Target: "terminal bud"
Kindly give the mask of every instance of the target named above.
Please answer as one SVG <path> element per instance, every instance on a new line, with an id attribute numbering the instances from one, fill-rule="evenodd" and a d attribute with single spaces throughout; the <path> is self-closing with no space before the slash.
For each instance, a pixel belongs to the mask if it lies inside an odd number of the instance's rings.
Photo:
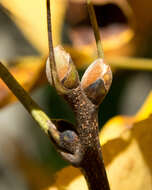
<path id="1" fill-rule="evenodd" d="M 104 63 L 103 59 L 97 59 L 91 64 L 85 72 L 82 78 L 81 83 L 82 88 L 84 89 L 85 93 L 87 96 L 91 101 L 93 103 L 96 105 L 98 105 L 101 103 L 108 92 L 112 82 L 112 73 L 109 65 Z"/>
<path id="2" fill-rule="evenodd" d="M 57 74 L 59 81 L 62 85 L 65 88 L 70 89 L 75 88 L 78 84 L 79 79 L 78 78 L 78 74 L 74 64 L 71 58 L 70 54 L 66 53 L 62 46 L 58 45 L 60 46 L 55 47 L 54 50 L 54 54 L 56 66 Z M 52 80 L 52 74 L 50 64 L 49 58 L 47 59 L 46 68 L 46 73 L 48 80 L 49 81 L 51 85 L 53 85 Z M 55 80 L 57 79 L 53 78 L 54 81 L 57 81 Z M 57 87 L 56 84 L 54 84 L 56 88 Z"/>

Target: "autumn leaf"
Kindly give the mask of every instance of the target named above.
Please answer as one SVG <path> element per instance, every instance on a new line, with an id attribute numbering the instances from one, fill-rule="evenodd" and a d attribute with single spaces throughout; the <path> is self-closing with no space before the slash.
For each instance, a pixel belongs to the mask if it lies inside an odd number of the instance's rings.
<path id="1" fill-rule="evenodd" d="M 16 60 L 13 65 L 15 66 L 10 67 L 10 71 L 15 77 L 18 82 L 28 91 L 32 89 L 36 84 L 36 83 L 41 76 L 42 76 L 42 72 L 44 67 L 44 59 L 39 57 L 23 57 L 21 58 Z M 17 99 L 15 97 L 12 93 L 4 83 L 1 79 L 0 82 L 0 107 L 1 107 L 10 103 Z"/>
<path id="2" fill-rule="evenodd" d="M 1 0 L 1 4 L 12 13 L 12 19 L 20 28 L 29 41 L 44 55 L 48 55 L 48 45 L 47 28 L 46 9 L 46 5 L 45 1 L 39 0 L 28 0 L 24 1 L 12 0 L 11 1 L 7 0 Z M 54 45 L 56 45 L 61 42 L 61 31 L 62 27 L 61 26 L 63 21 L 65 9 L 66 7 L 66 1 L 64 0 L 57 0 L 51 2 L 52 8 L 51 6 L 52 12 L 52 25 L 53 33 Z"/>
<path id="3" fill-rule="evenodd" d="M 46 21 L 46 9 L 44 1 L 38 0 L 33 0 L 29 1 L 29 0 L 23 2 L 16 0 L 8 1 L 10 0 L 2 0 L 1 2 L 4 7 L 9 10 L 12 14 L 12 19 L 20 28 L 27 38 L 39 51 L 47 56 L 48 50 L 47 28 Z M 74 15 L 77 19 L 80 11 L 81 3 L 86 9 L 86 6 L 84 6 L 84 2 L 80 2 L 63 0 L 58 0 L 56 1 L 52 1 L 52 21 L 53 35 L 54 45 L 61 43 L 62 31 L 64 20 L 69 20 L 67 19 L 72 18 L 72 22 L 74 22 Z M 134 34 L 133 28 L 126 23 L 118 25 L 112 22 L 109 27 L 101 27 L 102 35 L 102 39 L 103 47 L 105 52 L 109 52 L 111 55 L 111 50 L 115 50 L 114 51 L 118 48 L 120 53 L 120 47 L 122 53 L 122 47 L 126 44 L 133 38 Z M 79 24 L 77 29 L 77 27 L 72 28 L 67 31 L 67 35 L 71 38 L 72 44 L 72 48 L 76 49 L 80 49 L 86 51 L 88 48 L 92 50 L 91 54 L 96 54 L 96 50 L 94 40 L 92 29 L 90 26 L 84 32 L 83 28 L 79 28 Z M 113 7 L 111 8 L 116 8 L 119 13 L 119 10 L 128 21 L 130 12 L 129 4 L 125 1 L 122 5 L 121 1 L 113 1 Z M 104 0 L 99 2 L 93 1 L 94 4 L 102 7 L 106 4 Z M 84 41 L 87 32 L 87 39 L 91 39 L 93 40 L 86 44 Z M 75 7 L 79 7 L 78 8 L 74 13 Z M 89 19 L 88 15 L 86 15 L 86 19 Z M 69 23 L 69 25 L 73 25 L 73 23 Z M 83 8 L 81 11 L 85 11 Z M 126 47 L 125 50 L 126 53 Z"/>
<path id="4" fill-rule="evenodd" d="M 148 35 L 147 34 L 151 28 L 152 20 L 151 12 L 152 6 L 152 2 L 148 0 L 143 1 L 141 0 L 137 1 L 117 0 L 92 0 L 93 5 L 94 5 L 100 32 L 101 32 L 101 37 L 104 53 L 106 58 L 111 59 L 110 62 L 114 59 L 114 64 L 118 59 L 119 63 L 123 56 L 124 57 L 137 55 L 137 51 L 144 45 L 142 43 L 148 39 Z M 67 50 L 68 49 L 76 64 L 78 68 L 84 68 L 93 61 L 96 57 L 96 49 L 92 29 L 88 23 L 87 12 L 85 9 L 85 0 L 70 0 L 68 5 L 67 14 L 67 20 L 71 24 L 71 28 L 68 33 L 72 43 L 72 46 L 67 46 Z M 116 67 L 119 65 L 115 64 L 115 65 Z M 123 64 L 124 59 L 121 63 Z M 131 64 L 127 67 L 131 66 Z M 140 50 L 143 51 L 143 49 Z"/>
<path id="5" fill-rule="evenodd" d="M 106 62 L 111 66 L 112 70 L 125 69 L 131 70 L 152 71 L 152 61 L 151 59 L 141 58 L 136 58 L 124 56 L 116 56 L 112 55 L 111 57 L 105 54 L 105 62 Z M 85 50 L 80 49 L 76 49 L 68 46 L 65 46 L 65 48 L 70 54 L 76 65 L 78 69 L 83 69 L 87 68 L 90 64 L 92 62 L 96 59 L 96 55 L 95 52 L 92 51 L 91 47 L 86 47 Z"/>
<path id="6" fill-rule="evenodd" d="M 12 16 L 12 20 L 19 26 L 24 34 L 39 51 L 46 56 L 48 55 L 48 45 L 47 28 L 46 9 L 46 5 L 45 1 L 38 0 L 26 1 L 21 1 L 15 0 L 11 1 L 5 0 L 1 0 L 1 4 L 12 13 L 8 16 Z M 37 84 L 40 75 L 44 70 L 45 67 L 44 60 L 40 58 L 28 57 L 27 58 L 23 57 L 22 59 L 18 60 L 13 60 L 13 66 L 9 68 L 10 71 L 23 87 L 28 91 L 34 87 L 40 85 L 41 81 Z M 58 44 L 61 39 L 61 27 L 63 19 L 62 20 L 63 16 L 66 5 L 66 3 L 63 3 L 63 0 L 57 0 L 56 2 L 52 1 L 52 15 L 53 33 L 54 45 Z M 5 84 L 0 80 L 0 107 L 4 106 L 15 100 L 15 98 Z M 15 65 L 17 61 L 19 64 Z M 3 63 L 5 62 L 1 60 Z"/>
<path id="7" fill-rule="evenodd" d="M 100 140 L 102 147 L 103 155 L 110 186 L 112 190 L 126 190 L 130 189 L 139 190 L 143 189 L 150 190 L 152 187 L 151 175 L 152 167 L 152 154 L 151 150 L 152 138 L 152 91 L 142 107 L 136 115 L 131 117 L 121 116 L 117 116 L 108 121 L 104 127 L 100 134 Z M 56 176 L 56 182 L 50 187 L 46 190 L 64 190 L 62 189 L 70 190 L 74 190 L 78 189 L 81 190 L 87 189 L 87 185 L 83 176 L 78 169 L 74 168 L 71 166 L 60 171 Z"/>
<path id="8" fill-rule="evenodd" d="M 104 15 L 103 10 L 106 9 L 112 14 L 113 9 L 119 14 L 119 16 L 124 18 L 124 20 L 121 24 L 117 19 L 111 23 L 111 21 L 108 25 L 108 27 L 101 27 L 101 35 L 103 47 L 107 61 L 107 63 L 111 64 L 115 68 L 126 69 L 138 69 L 137 65 L 139 64 L 140 69 L 147 70 L 152 70 L 150 69 L 144 69 L 150 66 L 146 60 L 146 64 L 143 64 L 143 60 L 131 60 L 131 64 L 126 56 L 130 56 L 136 54 L 136 48 L 140 46 L 143 38 L 145 41 L 146 36 L 145 34 L 151 26 L 152 21 L 152 17 L 149 13 L 151 12 L 152 4 L 149 0 L 143 1 L 139 0 L 137 4 L 135 1 L 117 0 L 112 0 L 108 1 L 102 0 L 93 0 L 93 4 L 101 11 L 96 11 L 97 17 L 102 18 L 97 20 L 100 28 L 100 22 L 107 22 L 108 18 L 108 14 Z M 78 69 L 86 68 L 97 56 L 93 33 L 92 29 L 89 25 L 89 32 L 87 28 L 86 32 L 79 27 L 79 24 L 73 27 L 74 20 L 79 18 L 79 22 L 81 23 L 81 19 L 89 19 L 84 8 L 84 0 L 74 1 L 76 0 L 58 0 L 56 1 L 52 1 L 52 22 L 53 36 L 54 46 L 55 46 L 61 43 L 63 25 L 65 20 L 69 21 L 70 29 L 66 31 L 66 35 L 70 37 L 71 36 L 72 45 L 64 45 L 66 50 L 70 53 Z M 1 3 L 3 6 L 11 12 L 12 19 L 20 28 L 29 41 L 44 55 L 47 56 L 48 54 L 48 40 L 47 35 L 46 12 L 46 6 L 44 1 L 38 0 L 30 0 L 24 1 L 12 0 L 11 2 L 8 0 L 2 0 Z M 87 44 L 82 41 L 86 39 L 86 35 L 88 39 L 92 39 L 92 42 L 87 43 Z M 141 20 L 144 20 L 141 26 Z M 141 14 L 144 10 L 145 14 Z M 101 13 L 101 15 L 97 14 Z"/>

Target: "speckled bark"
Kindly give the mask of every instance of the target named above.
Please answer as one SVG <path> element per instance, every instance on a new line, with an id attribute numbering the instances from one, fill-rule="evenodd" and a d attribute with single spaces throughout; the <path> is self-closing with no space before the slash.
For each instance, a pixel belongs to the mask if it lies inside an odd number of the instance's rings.
<path id="1" fill-rule="evenodd" d="M 74 89 L 64 97 L 68 102 L 71 106 L 75 114 L 77 122 L 76 129 L 80 142 L 80 146 L 77 148 L 80 148 L 79 153 L 79 163 L 74 163 L 74 165 L 80 168 L 86 179 L 90 190 L 110 190 L 103 162 L 101 149 L 99 141 L 98 121 L 98 117 L 97 108 L 87 97 L 84 92 L 81 88 L 80 84 L 76 89 Z"/>

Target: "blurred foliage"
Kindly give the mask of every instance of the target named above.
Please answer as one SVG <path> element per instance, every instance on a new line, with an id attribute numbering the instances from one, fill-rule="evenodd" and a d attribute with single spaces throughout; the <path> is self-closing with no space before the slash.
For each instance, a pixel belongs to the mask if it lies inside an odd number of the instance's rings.
<path id="1" fill-rule="evenodd" d="M 8 63 L 3 62 L 5 63 L 3 64 L 10 65 L 11 65 L 9 70 L 21 85 L 28 91 L 32 89 L 36 84 L 38 82 L 39 78 L 42 78 L 42 74 L 44 65 L 44 59 L 37 57 L 24 57 Z M 0 107 L 4 106 L 12 102 L 16 99 L 12 93 L 4 83 L 1 79 L 0 82 L 0 92 L 1 90 L 0 97 Z"/>

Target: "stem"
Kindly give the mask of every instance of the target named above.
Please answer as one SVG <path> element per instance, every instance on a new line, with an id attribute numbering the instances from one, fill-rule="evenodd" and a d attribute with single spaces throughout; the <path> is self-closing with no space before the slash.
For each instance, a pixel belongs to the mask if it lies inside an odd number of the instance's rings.
<path id="1" fill-rule="evenodd" d="M 81 146 L 79 155 L 80 159 L 80 163 L 75 163 L 81 170 L 85 177 L 89 188 L 89 190 L 110 190 L 108 181 L 103 161 L 101 149 L 99 140 L 98 121 L 98 111 L 97 107 L 88 100 L 85 95 L 80 86 L 64 97 L 68 102 L 71 106 L 73 111 L 74 111 L 77 123 L 76 129 L 79 135 L 80 142 Z"/>
<path id="2" fill-rule="evenodd" d="M 57 68 L 55 58 L 53 46 L 52 33 L 51 18 L 50 4 L 50 0 L 47 0 L 47 19 L 48 33 L 48 37 L 49 53 L 49 57 L 51 72 L 51 76 L 50 76 L 52 79 L 52 83 L 55 88 L 56 86 L 56 89 L 60 90 L 60 92 L 64 94 L 64 93 L 68 92 L 67 91 L 64 87 L 60 81 L 60 80 L 57 73 Z"/>
<path id="3" fill-rule="evenodd" d="M 4 82 L 5 82 L 8 87 L 20 101 L 28 112 L 29 112 L 32 117 L 39 125 L 44 132 L 48 135 L 49 135 L 48 132 L 50 129 L 53 134 L 53 137 L 56 139 L 58 139 L 58 136 L 55 130 L 54 129 L 54 125 L 49 118 L 45 113 L 36 103 L 29 95 L 24 89 L 17 81 L 3 64 L 0 61 L 0 76 Z M 51 126 L 52 128 L 49 127 Z"/>
<path id="4" fill-rule="evenodd" d="M 47 0 L 47 19 L 48 33 L 48 39 L 49 49 L 49 53 L 50 67 L 52 71 L 53 69 L 56 70 L 56 64 L 54 54 L 53 44 L 52 35 L 51 19 L 51 17 L 50 4 L 50 0 Z M 52 79 L 53 81 L 53 78 Z"/>
<path id="5" fill-rule="evenodd" d="M 85 157 L 86 163 L 87 164 L 83 164 L 82 172 L 84 175 L 88 184 L 89 189 L 92 190 L 110 190 L 109 184 L 107 178 L 106 172 L 104 166 L 103 160 L 101 152 L 101 148 L 99 146 L 98 149 L 87 154 L 86 159 Z"/>
<path id="6" fill-rule="evenodd" d="M 97 22 L 96 16 L 95 13 L 91 0 L 85 0 L 87 1 L 87 5 L 90 18 L 93 29 L 96 42 L 97 47 L 98 55 L 99 58 L 103 58 L 104 56 L 103 50 L 101 42 L 99 28 Z"/>

